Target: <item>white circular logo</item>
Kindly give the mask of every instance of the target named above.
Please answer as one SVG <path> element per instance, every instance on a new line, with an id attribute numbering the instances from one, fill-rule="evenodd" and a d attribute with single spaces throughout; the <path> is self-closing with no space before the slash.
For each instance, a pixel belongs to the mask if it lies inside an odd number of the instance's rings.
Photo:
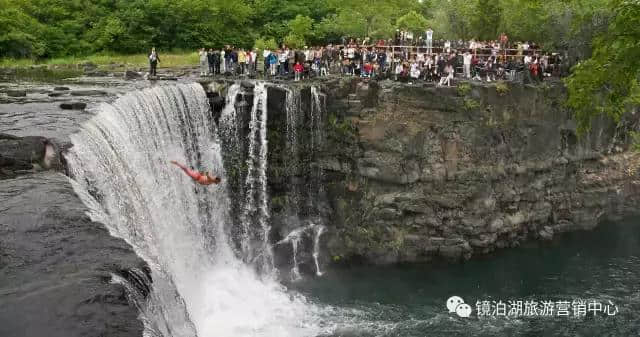
<path id="1" fill-rule="evenodd" d="M 456 307 L 459 305 L 464 303 L 464 301 L 461 297 L 457 296 L 452 296 L 447 300 L 446 305 L 450 313 L 455 313 L 456 311 Z"/>
<path id="2" fill-rule="evenodd" d="M 456 313 L 459 317 L 466 318 L 470 317 L 471 313 L 472 313 L 472 309 L 470 305 L 464 303 L 464 301 L 461 297 L 457 296 L 451 296 L 446 302 L 446 306 L 450 313 Z"/>
<path id="3" fill-rule="evenodd" d="M 463 303 L 461 304 L 459 304 L 456 308 L 456 312 L 459 317 L 466 318 L 470 317 L 472 310 L 471 306 L 467 304 Z"/>

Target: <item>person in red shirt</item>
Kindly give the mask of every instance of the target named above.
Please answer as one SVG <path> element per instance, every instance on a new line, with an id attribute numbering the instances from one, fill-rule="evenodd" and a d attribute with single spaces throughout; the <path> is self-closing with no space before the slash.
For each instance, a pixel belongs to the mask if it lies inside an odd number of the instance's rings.
<path id="1" fill-rule="evenodd" d="M 304 67 L 299 63 L 301 62 L 298 62 L 294 65 L 295 81 L 299 81 L 301 77 L 302 72 L 304 71 Z"/>
<path id="2" fill-rule="evenodd" d="M 373 65 L 369 62 L 367 62 L 364 66 L 364 70 L 363 77 L 371 77 L 372 75 L 373 69 Z"/>

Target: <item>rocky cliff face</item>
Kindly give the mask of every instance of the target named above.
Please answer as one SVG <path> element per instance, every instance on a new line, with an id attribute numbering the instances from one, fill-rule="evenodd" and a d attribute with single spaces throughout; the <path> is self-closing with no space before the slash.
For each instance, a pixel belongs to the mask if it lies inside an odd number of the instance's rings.
<path id="1" fill-rule="evenodd" d="M 138 318 L 139 312 L 130 296 L 148 296 L 150 282 L 150 269 L 127 243 L 111 236 L 103 224 L 93 222 L 86 213 L 88 209 L 76 195 L 67 177 L 60 172 L 63 166 L 56 141 L 40 136 L 19 137 L 0 133 L 0 275 L 0 336 L 142 336 L 144 325 Z"/>
<path id="2" fill-rule="evenodd" d="M 452 260 L 468 259 L 475 254 L 488 253 L 498 248 L 513 247 L 526 239 L 551 239 L 555 234 L 566 231 L 592 228 L 606 216 L 618 216 L 632 210 L 640 191 L 630 168 L 636 156 L 627 151 L 629 142 L 625 131 L 638 129 L 638 116 L 625 119 L 620 126 L 604 118 L 594 122 L 593 131 L 579 138 L 569 114 L 562 106 L 565 94 L 561 84 L 539 87 L 505 84 L 474 86 L 464 84 L 456 88 L 445 88 L 399 85 L 389 82 L 364 82 L 354 80 L 328 83 L 322 86 L 327 95 L 327 144 L 320 156 L 332 212 L 325 240 L 328 256 L 334 261 L 361 259 L 375 263 L 420 262 L 440 257 Z"/>

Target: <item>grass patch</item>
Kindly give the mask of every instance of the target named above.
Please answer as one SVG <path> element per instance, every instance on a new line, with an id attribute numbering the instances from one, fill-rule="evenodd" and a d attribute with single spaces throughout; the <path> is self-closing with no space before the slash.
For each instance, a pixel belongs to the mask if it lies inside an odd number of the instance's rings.
<path id="1" fill-rule="evenodd" d="M 148 66 L 148 61 L 147 54 L 120 55 L 118 54 L 96 54 L 95 55 L 75 57 L 77 56 L 72 56 L 42 60 L 5 58 L 0 59 L 0 67 L 5 68 L 24 68 L 39 65 L 72 65 L 81 64 L 89 62 L 98 65 L 122 64 L 126 66 L 132 66 L 141 67 Z M 186 52 L 178 51 L 164 54 L 160 52 L 160 62 L 159 67 L 172 67 L 191 66 L 199 64 L 199 56 L 197 52 Z"/>
<path id="2" fill-rule="evenodd" d="M 480 103 L 474 99 L 466 98 L 464 100 L 464 109 L 467 111 L 473 111 L 478 109 L 479 107 L 480 109 Z"/>
<path id="3" fill-rule="evenodd" d="M 467 82 L 461 82 L 463 83 L 459 83 L 457 87 L 457 92 L 458 96 L 463 97 L 469 94 L 471 90 L 472 89 L 470 84 Z"/>
<path id="4" fill-rule="evenodd" d="M 506 82 L 502 81 L 498 81 L 496 84 L 496 89 L 497 93 L 501 96 L 504 96 L 509 93 L 510 89 L 508 84 Z"/>

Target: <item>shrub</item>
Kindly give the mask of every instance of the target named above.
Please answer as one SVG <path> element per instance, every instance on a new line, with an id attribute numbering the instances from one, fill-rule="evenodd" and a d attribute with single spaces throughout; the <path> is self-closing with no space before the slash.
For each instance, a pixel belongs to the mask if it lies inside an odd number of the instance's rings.
<path id="1" fill-rule="evenodd" d="M 464 100 L 464 109 L 467 111 L 472 111 L 477 109 L 480 107 L 480 103 L 474 99 L 466 98 Z"/>
<path id="2" fill-rule="evenodd" d="M 503 81 L 498 81 L 496 84 L 496 89 L 497 93 L 501 96 L 504 96 L 509 93 L 510 89 L 507 83 Z"/>
<path id="3" fill-rule="evenodd" d="M 471 90 L 471 86 L 469 83 L 465 82 L 461 83 L 457 86 L 457 92 L 460 97 L 463 97 L 469 94 Z"/>

